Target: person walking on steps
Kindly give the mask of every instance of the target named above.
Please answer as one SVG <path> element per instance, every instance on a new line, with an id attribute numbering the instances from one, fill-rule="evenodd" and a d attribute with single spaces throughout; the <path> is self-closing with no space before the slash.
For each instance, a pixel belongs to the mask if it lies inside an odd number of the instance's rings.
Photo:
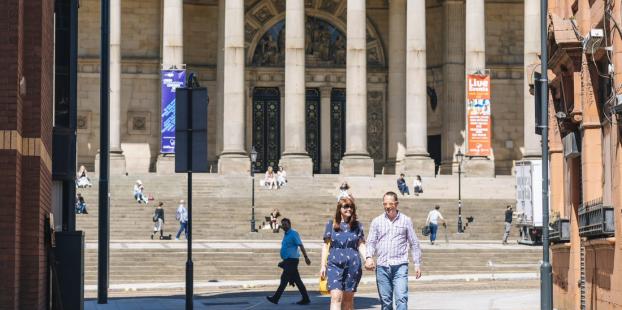
<path id="1" fill-rule="evenodd" d="M 445 220 L 439 210 L 440 210 L 440 206 L 436 205 L 434 209 L 429 212 L 426 221 L 426 225 L 429 225 L 430 231 L 430 241 L 433 246 L 435 241 L 438 229 L 438 225 L 439 219 L 445 226 Z"/>
<path id="2" fill-rule="evenodd" d="M 503 245 L 507 245 L 508 244 L 507 240 L 510 234 L 512 223 L 513 211 L 511 206 L 507 205 L 505 213 L 505 218 L 504 225 L 505 230 L 502 243 Z"/>
<path id="3" fill-rule="evenodd" d="M 362 262 L 361 257 L 366 257 L 366 251 L 363 226 L 357 219 L 355 202 L 349 198 L 342 198 L 337 204 L 334 217 L 326 225 L 324 236 L 324 244 L 322 250 L 322 258 L 320 274 L 322 278 L 327 279 L 327 288 L 331 296 L 330 310 L 338 310 L 342 309 L 349 310 L 353 309 L 354 305 L 354 295 L 356 291 L 362 275 Z"/>
<path id="4" fill-rule="evenodd" d="M 382 310 L 392 310 L 394 301 L 396 310 L 408 310 L 408 257 L 411 252 L 414 265 L 415 279 L 421 278 L 421 249 L 419 241 L 414 230 L 412 220 L 407 216 L 398 210 L 398 198 L 396 192 L 386 192 L 383 198 L 383 204 L 384 212 L 372 221 L 367 240 L 367 253 L 364 267 L 368 270 L 376 269 L 376 281 Z"/>
<path id="5" fill-rule="evenodd" d="M 163 235 L 164 215 L 163 202 L 159 202 L 159 203 L 154 212 L 153 219 L 154 224 L 153 231 L 151 235 L 151 239 L 153 239 L 154 235 L 159 232 L 160 234 L 160 239 L 163 239 Z"/>
<path id="6" fill-rule="evenodd" d="M 186 239 L 188 239 L 188 226 L 187 228 L 188 220 L 188 212 L 184 204 L 184 200 L 180 200 L 178 208 L 176 212 L 176 218 L 179 222 L 180 223 L 180 227 L 176 235 L 176 241 L 177 239 L 178 241 L 181 234 L 184 230 Z"/>
<path id="7" fill-rule="evenodd" d="M 298 250 L 299 246 L 307 265 L 311 264 L 301 239 L 297 231 L 291 228 L 291 221 L 287 218 L 283 218 L 281 221 L 281 227 L 284 232 L 280 253 L 280 255 L 283 260 L 278 264 L 283 270 L 281 275 L 280 284 L 273 296 L 266 296 L 266 299 L 273 304 L 277 304 L 288 283 L 291 285 L 296 285 L 302 296 L 302 299 L 295 304 L 306 305 L 310 303 L 310 299 L 305 286 L 301 279 L 298 268 L 300 253 Z"/>

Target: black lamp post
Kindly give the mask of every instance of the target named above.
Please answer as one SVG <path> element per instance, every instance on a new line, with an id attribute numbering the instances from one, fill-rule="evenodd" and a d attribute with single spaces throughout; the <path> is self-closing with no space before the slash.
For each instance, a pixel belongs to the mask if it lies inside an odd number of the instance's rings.
<path id="1" fill-rule="evenodd" d="M 461 175 L 462 173 L 461 168 L 464 157 L 464 155 L 461 151 L 460 149 L 459 149 L 457 154 L 455 155 L 458 162 L 458 228 L 457 232 L 459 233 L 463 233 L 464 231 L 462 223 L 461 210 L 462 206 L 461 197 Z"/>
<path id="2" fill-rule="evenodd" d="M 255 218 L 255 197 L 254 193 L 255 183 L 255 179 L 254 175 L 255 165 L 257 158 L 257 153 L 254 147 L 254 145 L 251 150 L 250 155 L 251 162 L 250 171 L 252 179 L 252 207 L 251 228 L 251 232 L 257 232 L 257 230 L 255 224 L 256 223 Z"/>

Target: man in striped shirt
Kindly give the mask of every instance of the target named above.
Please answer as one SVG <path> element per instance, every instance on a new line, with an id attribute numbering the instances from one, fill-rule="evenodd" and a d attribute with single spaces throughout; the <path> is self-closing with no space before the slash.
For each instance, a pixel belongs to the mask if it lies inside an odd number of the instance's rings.
<path id="1" fill-rule="evenodd" d="M 377 217 L 372 221 L 366 244 L 367 248 L 367 256 L 365 262 L 366 270 L 372 270 L 376 267 L 376 281 L 383 310 L 393 310 L 393 295 L 395 295 L 396 310 L 408 309 L 408 255 L 410 250 L 415 267 L 415 275 L 417 279 L 421 277 L 421 250 L 419 242 L 413 228 L 412 220 L 404 214 L 398 211 L 398 198 L 395 192 L 386 192 L 383 198 L 384 213 Z M 376 256 L 376 262 L 373 261 Z"/>

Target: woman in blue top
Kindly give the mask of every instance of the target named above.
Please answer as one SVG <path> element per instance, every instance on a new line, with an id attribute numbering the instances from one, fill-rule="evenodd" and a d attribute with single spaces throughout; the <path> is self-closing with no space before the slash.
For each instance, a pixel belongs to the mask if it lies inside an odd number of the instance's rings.
<path id="1" fill-rule="evenodd" d="M 337 204 L 336 210 L 334 218 L 327 223 L 324 235 L 324 245 L 322 250 L 321 277 L 323 278 L 327 277 L 328 289 L 331 294 L 331 310 L 349 309 L 353 309 L 353 298 L 362 275 L 362 270 L 361 257 L 366 257 L 366 251 L 364 234 L 362 224 L 357 221 L 355 202 L 350 198 L 341 198 Z"/>

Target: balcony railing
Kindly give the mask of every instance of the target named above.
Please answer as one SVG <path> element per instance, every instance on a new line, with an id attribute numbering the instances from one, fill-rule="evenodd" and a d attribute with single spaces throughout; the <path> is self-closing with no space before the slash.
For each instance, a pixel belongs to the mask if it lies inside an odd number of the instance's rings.
<path id="1" fill-rule="evenodd" d="M 597 238 L 613 236 L 615 232 L 614 211 L 612 206 L 603 206 L 602 198 L 590 201 L 585 204 L 580 205 L 578 212 L 579 218 L 579 235 L 582 237 L 593 238 Z"/>
<path id="2" fill-rule="evenodd" d="M 555 222 L 551 223 L 550 227 L 549 240 L 553 243 L 564 243 L 570 241 L 570 223 L 569 219 L 563 219 L 559 218 Z"/>

